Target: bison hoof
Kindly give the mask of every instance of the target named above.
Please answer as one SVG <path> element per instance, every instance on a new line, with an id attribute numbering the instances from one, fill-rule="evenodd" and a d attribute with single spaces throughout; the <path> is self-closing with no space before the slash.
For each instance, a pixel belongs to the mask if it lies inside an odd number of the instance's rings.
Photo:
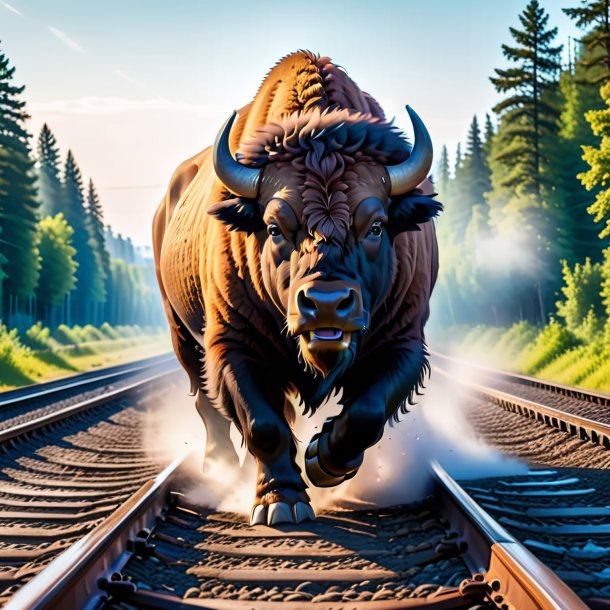
<path id="1" fill-rule="evenodd" d="M 305 470 L 308 478 L 312 484 L 318 487 L 330 487 L 338 485 L 346 480 L 350 479 L 356 474 L 357 469 L 339 475 L 331 473 L 322 465 L 319 456 L 319 444 L 320 434 L 316 434 L 312 439 L 305 453 Z"/>
<path id="2" fill-rule="evenodd" d="M 253 508 L 250 525 L 276 525 L 282 523 L 290 523 L 297 524 L 307 520 L 315 520 L 315 514 L 310 504 L 303 502 L 298 502 L 294 505 L 283 502 L 278 502 L 267 505 L 258 505 Z"/>

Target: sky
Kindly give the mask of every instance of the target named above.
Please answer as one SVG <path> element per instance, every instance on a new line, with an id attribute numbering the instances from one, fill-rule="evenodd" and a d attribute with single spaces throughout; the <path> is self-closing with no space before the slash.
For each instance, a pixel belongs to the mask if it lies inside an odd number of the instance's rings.
<path id="1" fill-rule="evenodd" d="M 71 148 L 86 180 L 91 176 L 99 191 L 107 224 L 139 245 L 151 244 L 151 219 L 177 164 L 210 145 L 222 123 L 233 110 L 250 102 L 267 71 L 284 55 L 302 48 L 333 58 L 361 88 L 374 96 L 398 126 L 411 133 L 404 106 L 410 104 L 427 124 L 438 156 L 443 144 L 453 153 L 458 142 L 464 140 L 474 114 L 482 120 L 499 98 L 489 80 L 495 67 L 507 67 L 500 44 L 512 42 L 508 26 L 515 26 L 527 0 L 353 0 L 349 1 L 313 0 L 302 2 L 269 0 L 209 2 L 205 0 L 77 2 L 73 0 L 0 0 L 0 47 L 16 69 L 14 83 L 24 85 L 30 132 L 36 135 L 46 121 L 57 139 L 63 156 Z M 556 42 L 567 47 L 569 37 L 578 37 L 580 33 L 560 9 L 579 4 L 579 0 L 541 0 L 550 17 L 549 26 L 560 28 Z"/>

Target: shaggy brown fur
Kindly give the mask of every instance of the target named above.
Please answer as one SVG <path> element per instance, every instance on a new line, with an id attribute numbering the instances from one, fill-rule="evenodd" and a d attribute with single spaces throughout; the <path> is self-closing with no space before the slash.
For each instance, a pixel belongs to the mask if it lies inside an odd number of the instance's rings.
<path id="1" fill-rule="evenodd" d="M 420 191 L 401 198 L 390 198 L 385 164 L 400 163 L 409 153 L 403 136 L 386 121 L 379 105 L 330 60 L 303 50 L 283 58 L 267 75 L 253 101 L 242 109 L 231 133 L 231 149 L 244 164 L 265 167 L 257 201 L 231 197 L 214 174 L 210 147 L 186 161 L 177 170 L 154 220 L 154 242 L 157 273 L 177 355 L 190 376 L 193 391 L 204 389 L 217 411 L 236 423 L 260 467 L 255 505 L 308 499 L 294 461 L 295 448 L 283 417 L 285 395 L 297 391 L 308 406 L 315 408 L 333 388 L 342 387 L 345 407 L 355 416 L 342 428 L 374 427 L 364 421 L 369 415 L 359 405 L 361 396 L 371 403 L 374 393 L 383 404 L 381 426 L 421 384 L 426 363 L 422 329 L 428 316 L 428 301 L 437 273 L 437 247 L 433 224 L 425 221 L 441 207 Z M 287 322 L 290 286 L 306 279 L 312 271 L 328 276 L 349 277 L 362 284 L 369 330 L 355 337 L 346 353 L 323 375 L 299 362 L 300 345 Z M 362 457 L 350 456 L 349 441 L 338 433 L 329 441 L 336 452 L 324 459 L 334 472 L 347 472 Z M 362 201 L 376 201 L 391 238 L 369 244 L 364 237 L 371 221 Z M 264 228 L 271 218 L 288 234 L 284 240 L 268 237 Z M 213 419 L 197 401 L 207 427 L 221 425 Z M 372 440 L 365 436 L 354 445 L 368 446 Z M 375 410 L 375 431 L 380 418 Z"/>

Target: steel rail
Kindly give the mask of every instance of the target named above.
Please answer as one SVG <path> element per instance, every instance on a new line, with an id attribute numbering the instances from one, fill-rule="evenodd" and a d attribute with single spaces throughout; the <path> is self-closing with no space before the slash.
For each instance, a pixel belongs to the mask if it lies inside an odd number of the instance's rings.
<path id="1" fill-rule="evenodd" d="M 431 466 L 441 507 L 452 529 L 459 533 L 458 543 L 466 548 L 464 558 L 470 570 L 483 574 L 488 597 L 499 607 L 523 610 L 586 610 L 588 606 L 551 570 L 542 563 L 477 504 L 455 480 L 434 460 Z"/>
<path id="2" fill-rule="evenodd" d="M 446 360 L 476 370 L 480 371 L 488 375 L 532 387 L 536 387 L 553 393 L 576 398 L 584 401 L 602 405 L 610 406 L 610 393 L 580 388 L 521 374 L 512 373 L 461 360 L 457 358 L 436 352 L 431 352 L 431 356 L 436 359 Z"/>
<path id="3" fill-rule="evenodd" d="M 133 362 L 68 376 L 63 378 L 6 391 L 0 393 L 0 409 L 18 406 L 23 403 L 49 397 L 71 390 L 82 388 L 103 381 L 107 381 L 140 372 L 155 366 L 170 362 L 175 358 L 169 353 L 144 359 Z"/>
<path id="4" fill-rule="evenodd" d="M 168 371 L 164 371 L 137 381 L 118 389 L 103 393 L 98 396 L 85 400 L 48 414 L 37 417 L 31 420 L 0 431 L 0 445 L 7 442 L 35 431 L 41 428 L 77 414 L 94 408 L 117 398 L 121 397 L 138 388 L 167 376 L 173 374 L 178 370 L 178 366 Z"/>
<path id="5" fill-rule="evenodd" d="M 97 527 L 50 563 L 46 568 L 20 589 L 4 606 L 4 610 L 73 610 L 93 607 L 104 593 L 98 585 L 104 578 L 110 579 L 112 574 L 126 562 L 130 552 L 125 551 L 127 539 L 134 538 L 139 531 L 150 526 L 168 500 L 169 487 L 189 454 L 185 453 L 170 464 L 154 479 L 146 483 L 113 513 Z"/>
<path id="6" fill-rule="evenodd" d="M 561 431 L 598 445 L 610 450 L 610 425 L 570 413 L 498 390 L 470 381 L 462 379 L 438 367 L 432 367 L 436 372 L 465 386 L 486 397 L 504 409 L 544 423 Z"/>

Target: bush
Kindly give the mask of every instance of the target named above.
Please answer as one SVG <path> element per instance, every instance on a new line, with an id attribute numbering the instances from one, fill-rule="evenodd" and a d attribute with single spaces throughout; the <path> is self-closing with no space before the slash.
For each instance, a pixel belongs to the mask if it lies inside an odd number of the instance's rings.
<path id="1" fill-rule="evenodd" d="M 99 329 L 89 324 L 82 328 L 80 332 L 83 341 L 95 341 L 106 340 L 107 336 Z"/>
<path id="2" fill-rule="evenodd" d="M 572 270 L 564 260 L 562 263 L 563 267 L 562 271 L 564 280 L 564 285 L 561 290 L 566 300 L 556 302 L 558 315 L 563 318 L 569 331 L 579 336 L 581 327 L 586 324 L 587 318 L 591 315 L 597 319 L 604 319 L 604 310 L 601 292 L 602 284 L 602 265 L 598 263 L 592 263 L 587 257 L 584 264 L 576 263 Z"/>
<path id="3" fill-rule="evenodd" d="M 119 325 L 115 327 L 116 330 L 122 338 L 123 337 L 128 338 L 138 336 L 142 334 L 142 332 L 139 326 L 134 324 L 135 325 Z"/>
<path id="4" fill-rule="evenodd" d="M 63 345 L 77 345 L 81 342 L 80 333 L 80 327 L 76 326 L 72 329 L 67 326 L 61 323 L 53 333 L 53 337 L 60 343 Z"/>
<path id="5" fill-rule="evenodd" d="M 50 329 L 41 325 L 43 324 L 39 321 L 27 330 L 22 340 L 25 345 L 33 349 L 38 350 L 48 349 L 50 346 Z"/>
<path id="6" fill-rule="evenodd" d="M 555 320 L 552 320 L 538 335 L 533 344 L 528 345 L 521 355 L 520 360 L 520 368 L 527 374 L 535 374 L 547 365 L 553 360 L 568 350 L 579 345 L 579 341 L 570 331 Z"/>
<path id="7" fill-rule="evenodd" d="M 592 375 L 599 367 L 604 358 L 604 346 L 602 341 L 599 340 L 592 343 L 571 349 L 565 352 L 545 367 L 538 371 L 538 376 L 569 385 L 580 385 L 584 379 Z"/>
<path id="8" fill-rule="evenodd" d="M 610 392 L 610 355 L 606 351 L 603 357 L 599 360 L 598 367 L 590 374 L 582 379 L 582 386 L 606 392 Z"/>
<path id="9" fill-rule="evenodd" d="M 539 328 L 526 321 L 521 321 L 512 325 L 496 346 L 496 352 L 504 354 L 506 359 L 514 363 L 514 361 L 517 357 L 527 346 L 533 342 L 540 331 Z"/>
<path id="10" fill-rule="evenodd" d="M 120 336 L 116 329 L 111 326 L 108 322 L 105 322 L 101 325 L 100 330 L 107 338 L 112 339 L 118 339 Z"/>
<path id="11" fill-rule="evenodd" d="M 5 325 L 0 325 L 0 362 L 7 364 L 15 364 L 18 357 L 26 355 L 29 353 L 29 349 L 22 344 L 18 335 L 17 329 L 13 329 L 8 331 Z"/>
<path id="12" fill-rule="evenodd" d="M 603 329 L 603 322 L 595 313 L 593 306 L 587 314 L 578 328 L 574 331 L 577 337 L 578 337 L 587 343 L 593 342 L 598 338 L 600 333 Z"/>

